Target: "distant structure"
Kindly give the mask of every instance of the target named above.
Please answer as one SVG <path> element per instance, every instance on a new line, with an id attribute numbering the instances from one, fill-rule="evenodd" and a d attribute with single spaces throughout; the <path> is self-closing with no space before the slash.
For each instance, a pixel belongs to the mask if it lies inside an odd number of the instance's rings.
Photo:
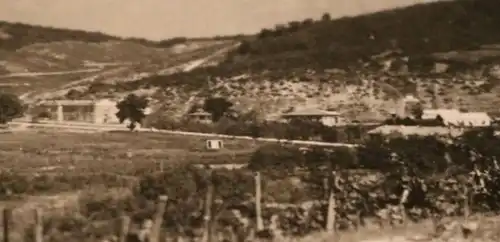
<path id="1" fill-rule="evenodd" d="M 447 137 L 451 136 L 455 137 L 459 136 L 463 134 L 463 130 L 456 128 L 451 128 L 440 126 L 435 127 L 421 126 L 413 126 L 391 125 L 383 125 L 371 130 L 367 132 L 370 138 L 380 138 L 384 137 L 389 138 L 393 137 L 394 138 L 400 137 L 407 138 L 411 136 L 419 136 L 423 137 L 430 136 L 436 136 Z"/>
<path id="2" fill-rule="evenodd" d="M 485 112 L 461 112 L 457 109 L 424 109 L 423 112 L 422 119 L 424 120 L 441 119 L 444 126 L 469 127 L 486 127 L 491 125 L 493 121 L 491 117 Z"/>
<path id="3" fill-rule="evenodd" d="M 327 111 L 316 109 L 303 109 L 281 114 L 281 118 L 289 122 L 293 120 L 301 120 L 316 121 L 321 123 L 326 126 L 332 126 L 341 125 L 346 123 L 345 119 L 342 117 L 340 113 L 332 111 Z"/>
<path id="4" fill-rule="evenodd" d="M 118 111 L 116 106 L 118 102 L 107 99 L 102 99 L 100 100 L 57 100 L 43 101 L 37 105 L 48 113 L 51 119 L 55 118 L 55 121 L 62 123 L 63 122 L 79 122 L 99 124 L 116 124 L 120 123 L 116 115 Z"/>
<path id="5" fill-rule="evenodd" d="M 212 123 L 212 114 L 201 109 L 199 109 L 195 111 L 195 112 L 187 114 L 188 118 L 192 121 L 194 121 L 202 123 Z"/>

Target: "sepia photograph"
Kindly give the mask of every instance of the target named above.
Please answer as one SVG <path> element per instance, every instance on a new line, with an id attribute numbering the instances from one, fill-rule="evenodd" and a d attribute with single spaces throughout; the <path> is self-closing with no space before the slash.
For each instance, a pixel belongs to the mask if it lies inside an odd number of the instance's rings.
<path id="1" fill-rule="evenodd" d="M 0 0 L 0 239 L 5 242 L 450 242 L 500 242 L 500 24 L 500 0 Z"/>

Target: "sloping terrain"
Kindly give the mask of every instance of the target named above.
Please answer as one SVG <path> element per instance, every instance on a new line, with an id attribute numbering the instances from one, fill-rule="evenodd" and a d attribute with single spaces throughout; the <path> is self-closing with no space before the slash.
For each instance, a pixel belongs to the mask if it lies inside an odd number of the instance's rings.
<path id="1" fill-rule="evenodd" d="M 11 91 L 21 94 L 34 89 L 38 92 L 49 92 L 64 87 L 88 85 L 93 82 L 114 83 L 140 79 L 142 77 L 162 73 L 168 69 L 186 64 L 199 59 L 208 57 L 221 50 L 226 50 L 222 55 L 229 51 L 228 47 L 235 46 L 236 41 L 220 40 L 210 41 L 191 41 L 168 48 L 150 47 L 128 41 L 111 41 L 96 43 L 87 43 L 79 41 L 66 41 L 36 44 L 29 45 L 3 55 L 0 62 L 0 85 L 4 86 L 11 85 Z"/>
<path id="2" fill-rule="evenodd" d="M 27 44 L 17 48 L 9 55 L 0 58 L 0 72 L 21 72 L 26 69 L 31 72 L 87 69 L 98 68 L 97 72 L 79 73 L 57 76 L 17 77 L 11 79 L 23 93 L 36 90 L 39 98 L 64 97 L 69 90 L 74 89 L 80 92 L 81 97 L 121 97 L 131 92 L 147 93 L 163 108 L 158 112 L 171 111 L 180 115 L 192 105 L 207 97 L 216 95 L 228 97 L 241 112 L 254 109 L 271 117 L 292 107 L 309 106 L 336 109 L 351 118 L 363 120 L 383 118 L 389 113 L 400 109 L 400 100 L 408 93 L 420 98 L 428 105 L 435 103 L 443 107 L 454 107 L 480 111 L 495 112 L 499 100 L 500 60 L 500 32 L 496 29 L 500 24 L 500 17 L 495 10 L 500 8 L 500 0 L 457 0 L 430 3 L 369 14 L 332 20 L 326 15 L 317 20 L 294 21 L 263 30 L 250 38 L 188 40 L 176 39 L 162 44 L 139 40 L 120 40 L 112 37 L 96 40 L 91 36 Z M 7 79 L 0 77 L 0 86 Z"/>
<path id="3" fill-rule="evenodd" d="M 500 56 L 498 49 L 500 37 L 497 27 L 500 23 L 500 18 L 495 9 L 500 8 L 500 2 L 495 0 L 456 0 L 425 4 L 364 15 L 331 20 L 325 15 L 319 20 L 296 21 L 263 30 L 251 39 L 246 40 L 222 63 L 217 66 L 198 69 L 185 73 L 155 76 L 118 86 L 110 86 L 114 93 L 153 88 L 158 88 L 155 98 L 168 100 L 168 109 L 186 110 L 185 105 L 192 105 L 193 94 L 202 99 L 207 96 L 218 95 L 229 97 L 241 110 L 258 109 L 270 117 L 292 107 L 311 106 L 336 109 L 355 119 L 380 118 L 400 108 L 400 100 L 407 94 L 418 96 L 428 105 L 435 103 L 443 107 L 454 107 L 480 111 L 495 112 L 500 101 L 498 91 Z"/>
<path id="4" fill-rule="evenodd" d="M 75 87 L 84 88 L 94 82 L 111 83 L 124 82 L 162 73 L 170 73 L 178 71 L 180 67 L 213 55 L 220 56 L 234 48 L 239 39 L 245 36 L 235 36 L 191 39 L 183 38 L 178 38 L 156 41 L 134 38 L 125 39 L 100 33 L 29 25 L 20 23 L 10 23 L 0 21 L 0 86 L 2 90 L 22 94 L 25 99 L 37 94 L 45 94 L 42 96 L 52 96 L 51 92 L 69 87 Z M 219 57 L 219 61 L 226 59 Z"/>

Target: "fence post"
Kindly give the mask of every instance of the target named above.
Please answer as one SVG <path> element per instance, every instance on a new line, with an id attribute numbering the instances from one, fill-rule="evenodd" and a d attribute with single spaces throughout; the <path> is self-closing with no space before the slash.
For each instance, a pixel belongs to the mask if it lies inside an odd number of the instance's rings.
<path id="1" fill-rule="evenodd" d="M 3 211 L 3 222 L 4 242 L 9 242 L 10 236 L 10 222 L 12 218 L 12 209 L 8 208 L 4 208 Z"/>
<path id="2" fill-rule="evenodd" d="M 335 191 L 332 182 L 333 180 L 334 186 L 337 186 L 338 181 L 337 180 L 336 173 L 333 168 L 331 164 L 330 163 L 329 170 L 329 177 L 328 190 L 328 198 L 327 219 L 325 228 L 327 232 L 334 234 L 335 230 L 335 226 L 336 212 L 335 210 L 336 206 Z"/>
<path id="3" fill-rule="evenodd" d="M 164 172 L 164 162 L 165 161 L 161 160 L 159 162 L 159 168 L 160 172 Z"/>
<path id="4" fill-rule="evenodd" d="M 42 210 L 38 208 L 35 208 L 34 213 L 35 220 L 34 229 L 34 236 L 35 242 L 43 242 L 43 219 Z"/>
<path id="5" fill-rule="evenodd" d="M 128 233 L 129 233 L 130 219 L 130 217 L 126 215 L 122 215 L 121 217 L 120 224 L 119 238 L 119 242 L 126 242 Z"/>
<path id="6" fill-rule="evenodd" d="M 467 221 L 469 217 L 470 213 L 470 206 L 469 201 L 470 197 L 469 190 L 467 186 L 468 185 L 465 185 L 464 190 L 464 212 L 463 210 L 464 216 L 464 220 Z"/>
<path id="7" fill-rule="evenodd" d="M 154 221 L 152 231 L 150 231 L 150 242 L 159 242 L 161 226 L 163 221 L 163 218 L 165 211 L 168 199 L 168 196 L 164 195 L 160 195 L 158 199 L 157 208 L 154 217 Z"/>
<path id="8" fill-rule="evenodd" d="M 404 228 L 405 236 L 407 232 L 407 216 L 406 209 L 404 205 L 407 202 L 408 198 L 410 192 L 408 188 L 404 190 L 400 199 L 399 205 L 401 214 L 401 216 Z"/>
<path id="9" fill-rule="evenodd" d="M 212 178 L 213 174 L 212 170 L 209 167 L 209 175 L 206 194 L 205 202 L 204 221 L 204 228 L 202 241 L 205 242 L 210 242 L 211 240 L 211 226 L 212 206 L 214 189 L 213 180 Z"/>
<path id="10" fill-rule="evenodd" d="M 260 231 L 264 229 L 264 227 L 262 217 L 261 203 L 262 199 L 261 180 L 261 176 L 260 172 L 256 172 L 255 177 L 254 175 L 255 181 L 255 203 L 256 217 L 256 221 L 257 231 Z"/>

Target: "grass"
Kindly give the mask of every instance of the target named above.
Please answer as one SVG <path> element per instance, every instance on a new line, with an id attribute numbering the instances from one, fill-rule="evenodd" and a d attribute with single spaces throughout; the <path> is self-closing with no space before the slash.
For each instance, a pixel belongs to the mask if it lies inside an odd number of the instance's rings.
<path id="1" fill-rule="evenodd" d="M 109 173 L 134 178 L 160 169 L 159 162 L 163 162 L 165 166 L 182 163 L 246 163 L 255 147 L 252 141 L 232 140 L 224 140 L 224 148 L 218 151 L 205 151 L 205 139 L 200 137 L 146 133 L 117 132 L 101 133 L 71 133 L 40 131 L 21 132 L 0 134 L 0 157 L 1 173 L 8 171 L 18 175 L 29 177 L 38 174 L 63 174 L 64 179 L 46 182 L 56 183 L 57 189 L 38 190 L 33 192 L 33 188 L 19 196 L 7 197 L 0 200 L 0 209 L 7 207 L 15 208 L 14 212 L 16 219 L 14 223 L 13 239 L 21 238 L 24 229 L 29 227 L 33 222 L 33 208 L 42 208 L 47 219 L 57 218 L 66 214 L 78 214 L 79 209 L 88 201 L 101 200 L 110 197 L 114 199 L 129 195 L 133 186 L 129 183 L 124 183 L 120 186 L 111 186 L 98 180 L 77 188 L 68 184 L 81 180 L 81 177 L 97 177 L 95 173 Z"/>
<path id="2" fill-rule="evenodd" d="M 47 170 L 81 174 L 85 172 L 113 172 L 123 174 L 133 174 L 136 170 L 157 168 L 160 161 L 165 165 L 176 164 L 180 162 L 205 163 L 246 163 L 254 149 L 252 141 L 236 140 L 225 140 L 223 149 L 216 151 L 205 151 L 205 138 L 160 134 L 119 132 L 83 134 L 51 132 L 40 132 L 28 131 L 24 132 L 1 134 L 0 154 L 3 158 L 0 162 L 3 170 L 25 173 L 47 171 Z"/>

